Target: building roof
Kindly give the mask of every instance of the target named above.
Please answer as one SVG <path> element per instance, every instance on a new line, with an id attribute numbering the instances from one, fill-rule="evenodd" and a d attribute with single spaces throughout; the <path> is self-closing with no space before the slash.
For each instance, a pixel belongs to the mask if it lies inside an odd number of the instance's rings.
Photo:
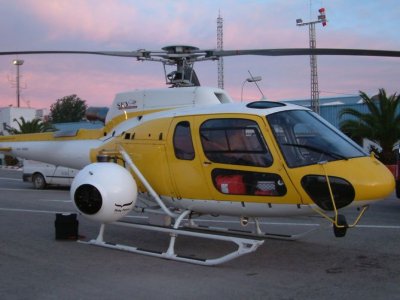
<path id="1" fill-rule="evenodd" d="M 340 113 L 343 109 L 347 108 L 351 108 L 364 113 L 368 111 L 366 106 L 363 102 L 361 97 L 359 95 L 355 96 L 349 96 L 329 97 L 321 98 L 319 99 L 320 107 L 320 115 L 329 122 L 337 128 L 339 128 L 341 122 L 350 118 L 352 116 L 345 115 L 340 118 Z M 281 102 L 283 102 L 295 104 L 303 106 L 310 107 L 311 101 L 310 99 L 302 99 L 300 100 L 285 100 Z"/>
<path id="2" fill-rule="evenodd" d="M 103 127 L 104 125 L 102 122 L 98 121 L 93 122 L 85 121 L 80 121 L 80 122 L 60 123 L 56 123 L 52 125 L 59 131 L 66 131 L 82 129 L 97 129 Z"/>
<path id="3" fill-rule="evenodd" d="M 356 96 L 348 96 L 328 97 L 323 97 L 319 99 L 319 102 L 321 106 L 333 104 L 331 105 L 338 105 L 340 101 L 343 105 L 346 105 L 356 104 L 361 100 L 362 100 L 360 96 L 358 95 L 354 95 Z M 290 103 L 309 107 L 310 105 L 311 100 L 309 99 L 294 99 L 290 100 L 283 100 L 282 102 Z"/>

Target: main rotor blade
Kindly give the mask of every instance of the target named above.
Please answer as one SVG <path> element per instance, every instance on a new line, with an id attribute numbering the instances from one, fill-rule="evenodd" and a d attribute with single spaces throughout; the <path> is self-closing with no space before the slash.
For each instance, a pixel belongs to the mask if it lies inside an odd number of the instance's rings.
<path id="1" fill-rule="evenodd" d="M 151 60 L 151 57 L 159 57 L 163 59 L 171 59 L 175 60 L 192 55 L 200 57 L 204 55 L 205 59 L 214 59 L 219 57 L 247 55 L 274 56 L 290 56 L 313 55 L 330 55 L 353 56 L 366 56 L 389 57 L 400 57 L 400 51 L 390 50 L 351 49 L 327 48 L 282 48 L 280 49 L 255 49 L 233 50 L 194 50 L 190 53 L 180 54 L 169 53 L 162 51 L 149 51 L 145 50 L 131 51 L 74 51 L 56 50 L 34 51 L 0 51 L 0 56 L 5 55 L 17 55 L 40 54 L 83 54 L 98 55 L 122 57 L 130 57 L 141 58 Z"/>
<path id="2" fill-rule="evenodd" d="M 280 49 L 261 49 L 239 50 L 215 50 L 207 51 L 208 55 L 206 56 L 213 56 L 220 57 L 229 56 L 250 55 L 273 56 L 286 56 L 309 55 L 327 55 L 360 56 L 369 56 L 392 57 L 400 57 L 400 51 L 384 50 L 353 49 L 346 49 L 324 48 L 284 48 Z"/>
<path id="3" fill-rule="evenodd" d="M 0 55 L 16 55 L 39 54 L 81 54 L 102 55 L 108 56 L 129 57 L 143 57 L 148 52 L 142 51 L 77 51 L 51 50 L 48 50 L 44 51 L 0 51 Z"/>

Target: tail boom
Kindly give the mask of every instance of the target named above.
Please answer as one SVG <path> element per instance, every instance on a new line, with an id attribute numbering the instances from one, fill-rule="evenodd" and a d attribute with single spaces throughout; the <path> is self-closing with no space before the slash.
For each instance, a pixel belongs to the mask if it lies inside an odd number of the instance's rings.
<path id="1" fill-rule="evenodd" d="M 35 160 L 52 164 L 64 166 L 77 169 L 80 169 L 91 163 L 90 156 L 90 150 L 98 147 L 102 142 L 98 140 L 56 140 L 51 141 L 14 141 L 4 142 L 0 141 L 0 151 L 15 157 L 26 159 Z"/>

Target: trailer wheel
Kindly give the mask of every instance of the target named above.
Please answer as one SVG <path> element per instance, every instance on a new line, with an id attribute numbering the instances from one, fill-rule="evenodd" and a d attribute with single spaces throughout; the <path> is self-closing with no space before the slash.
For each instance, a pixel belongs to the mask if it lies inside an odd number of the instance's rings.
<path id="1" fill-rule="evenodd" d="M 39 173 L 35 173 L 32 178 L 33 186 L 34 184 L 35 189 L 44 189 L 46 187 L 46 183 L 45 179 L 43 175 Z"/>

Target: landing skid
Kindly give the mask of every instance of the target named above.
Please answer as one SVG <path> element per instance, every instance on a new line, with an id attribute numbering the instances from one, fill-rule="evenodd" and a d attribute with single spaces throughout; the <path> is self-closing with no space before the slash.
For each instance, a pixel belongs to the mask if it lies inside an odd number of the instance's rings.
<path id="1" fill-rule="evenodd" d="M 311 233 L 319 229 L 318 227 L 296 234 L 285 234 L 263 233 L 256 233 L 249 231 L 231 229 L 222 227 L 218 227 L 199 225 L 194 225 L 187 228 L 192 228 L 219 233 L 226 233 L 233 234 L 244 237 L 249 238 L 275 239 L 280 240 L 294 241 L 298 240 Z"/>
<path id="2" fill-rule="evenodd" d="M 104 239 L 105 224 L 101 225 L 99 234 L 97 238 L 87 242 L 81 241 L 80 242 L 92 245 L 135 253 L 161 258 L 195 264 L 209 266 L 221 264 L 229 261 L 246 254 L 253 252 L 265 242 L 262 238 L 247 238 L 235 235 L 219 233 L 217 234 L 201 232 L 197 230 L 170 228 L 144 224 L 122 222 L 120 221 L 111 224 L 116 225 L 139 229 L 168 233 L 170 236 L 170 243 L 168 249 L 164 252 L 155 251 L 126 245 L 116 244 L 106 242 Z M 231 242 L 235 243 L 238 246 L 236 250 L 220 257 L 207 259 L 196 258 L 179 255 L 175 252 L 175 239 L 181 235 L 216 240 Z"/>
<path id="3" fill-rule="evenodd" d="M 187 228 L 197 229 L 205 231 L 208 231 L 216 233 L 231 234 L 248 238 L 276 239 L 281 240 L 294 241 L 298 240 L 311 233 L 319 229 L 319 226 L 317 225 L 313 228 L 300 233 L 294 234 L 282 234 L 266 233 L 261 230 L 259 222 L 257 218 L 254 219 L 255 227 L 255 231 L 250 231 L 240 230 L 222 227 L 209 226 L 196 224 L 193 220 L 190 220 L 186 227 Z"/>

